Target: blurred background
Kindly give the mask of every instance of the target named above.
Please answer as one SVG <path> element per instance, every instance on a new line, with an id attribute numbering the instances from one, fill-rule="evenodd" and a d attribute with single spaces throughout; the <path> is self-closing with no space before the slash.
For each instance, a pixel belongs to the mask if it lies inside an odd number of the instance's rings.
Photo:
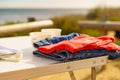
<path id="1" fill-rule="evenodd" d="M 0 0 L 0 28 L 5 26 L 8 25 L 20 24 L 25 23 L 39 21 L 50 19 L 51 20 L 54 22 L 53 28 L 60 28 L 62 29 L 62 33 L 63 35 L 68 34 L 74 32 L 82 33 L 97 37 L 97 36 L 101 36 L 101 30 L 97 29 L 95 29 L 81 28 L 78 24 L 78 22 L 83 21 L 90 21 L 105 22 L 103 23 L 116 21 L 119 22 L 120 20 L 120 1 L 118 0 Z M 120 80 L 120 75 L 119 77 L 120 71 L 120 63 L 119 65 L 120 60 L 118 58 L 117 60 L 111 61 L 110 62 L 108 65 L 103 67 L 102 71 L 98 73 L 97 78 L 97 80 Z M 31 79 L 29 80 L 70 80 L 70 78 L 67 72 L 65 73 L 57 74 L 48 76 Z M 77 80 L 90 80 L 90 69 L 84 69 L 75 71 L 74 70 Z M 27 30 L 26 30 L 22 32 L 17 32 L 13 34 L 0 34 L 0 37 L 9 37 L 20 36 L 29 35 L 30 32 L 36 31 L 40 31 L 41 28 L 37 28 L 39 29 Z M 116 34 L 116 30 L 112 30 L 108 31 L 115 37 L 115 43 L 119 45 L 120 45 L 120 37 L 116 37 L 115 34 Z M 118 33 L 120 33 L 119 30 Z"/>

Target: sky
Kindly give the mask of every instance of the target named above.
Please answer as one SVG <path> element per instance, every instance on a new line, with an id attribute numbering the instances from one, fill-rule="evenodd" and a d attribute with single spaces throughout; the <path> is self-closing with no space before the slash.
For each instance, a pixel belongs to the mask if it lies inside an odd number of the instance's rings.
<path id="1" fill-rule="evenodd" d="M 120 7 L 120 0 L 0 0 L 0 8 L 84 8 L 88 9 L 97 7 L 101 6 L 102 8 L 103 6 L 110 7 Z"/>

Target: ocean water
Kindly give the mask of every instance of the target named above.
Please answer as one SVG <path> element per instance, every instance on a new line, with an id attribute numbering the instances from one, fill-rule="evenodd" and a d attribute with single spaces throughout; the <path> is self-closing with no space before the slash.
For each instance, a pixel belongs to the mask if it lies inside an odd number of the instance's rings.
<path id="1" fill-rule="evenodd" d="M 89 11 L 85 9 L 0 9 L 0 23 L 5 23 L 7 21 L 22 21 L 26 22 L 28 17 L 34 17 L 38 20 L 42 20 L 49 19 L 56 16 L 60 16 L 70 14 L 85 14 Z"/>

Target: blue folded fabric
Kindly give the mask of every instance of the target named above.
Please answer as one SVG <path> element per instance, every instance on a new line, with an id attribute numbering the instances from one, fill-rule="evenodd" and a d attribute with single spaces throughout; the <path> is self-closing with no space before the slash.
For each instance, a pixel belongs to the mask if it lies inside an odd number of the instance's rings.
<path id="1" fill-rule="evenodd" d="M 120 31 L 116 30 L 118 31 L 115 31 L 115 36 L 118 38 L 120 38 Z"/>
<path id="2" fill-rule="evenodd" d="M 69 40 L 75 37 L 76 36 L 80 36 L 80 34 L 78 33 L 71 33 L 71 34 L 63 36 L 58 37 L 54 37 L 50 39 L 48 38 L 44 39 L 46 40 L 41 40 L 37 42 L 33 43 L 33 46 L 37 48 L 37 47 L 42 46 L 53 44 L 55 44 L 64 40 Z"/>
<path id="3" fill-rule="evenodd" d="M 77 36 L 80 36 L 80 34 L 76 33 L 71 33 L 71 34 L 58 37 L 54 37 L 50 39 L 48 37 L 46 40 L 53 44 L 55 44 L 64 40 L 69 40 Z"/>
<path id="4" fill-rule="evenodd" d="M 108 56 L 109 54 L 109 59 L 111 60 L 116 59 L 120 57 L 120 51 L 116 51 L 112 50 L 114 51 L 109 51 Z"/>
<path id="5" fill-rule="evenodd" d="M 46 54 L 42 53 L 37 50 L 32 52 L 34 53 L 33 54 L 39 57 L 43 57 L 54 60 L 59 61 L 68 61 L 67 58 L 69 55 L 68 53 L 64 54 L 65 53 L 57 54 L 58 53 Z"/>
<path id="6" fill-rule="evenodd" d="M 109 55 L 109 58 L 110 60 L 115 59 L 119 57 L 120 57 L 120 52 L 114 51 L 103 50 L 105 49 L 101 50 L 98 50 L 96 49 L 94 50 L 84 50 L 74 53 L 74 54 L 69 52 L 65 50 L 62 51 L 58 53 L 55 52 L 50 54 L 46 54 L 42 53 L 37 50 L 33 52 L 34 55 L 39 56 L 40 56 L 51 59 L 58 61 L 66 62 L 67 61 L 77 60 L 91 58 L 98 57 L 102 56 Z"/>
<path id="7" fill-rule="evenodd" d="M 37 48 L 40 46 L 50 45 L 51 43 L 46 40 L 40 40 L 40 41 L 33 43 L 33 45 L 36 49 Z"/>

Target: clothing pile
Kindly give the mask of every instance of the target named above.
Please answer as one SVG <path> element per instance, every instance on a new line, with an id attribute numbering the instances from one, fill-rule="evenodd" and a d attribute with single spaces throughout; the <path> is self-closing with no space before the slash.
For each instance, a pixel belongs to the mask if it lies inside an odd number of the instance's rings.
<path id="1" fill-rule="evenodd" d="M 5 47 L 1 46 L 0 47 L 0 61 L 12 61 L 16 62 L 20 60 L 22 56 L 22 52 L 17 50 Z"/>
<path id="2" fill-rule="evenodd" d="M 60 61 L 68 61 L 82 59 L 97 57 L 107 55 L 109 55 L 109 59 L 115 59 L 119 57 L 120 57 L 120 46 L 116 45 L 114 42 L 114 38 L 109 36 L 94 37 L 88 36 L 90 35 L 75 33 L 71 33 L 71 34 L 63 36 L 57 37 L 56 37 L 49 39 L 41 40 L 33 44 L 37 49 L 38 50 L 33 51 L 33 54 L 37 56 L 41 56 L 55 60 Z"/>

